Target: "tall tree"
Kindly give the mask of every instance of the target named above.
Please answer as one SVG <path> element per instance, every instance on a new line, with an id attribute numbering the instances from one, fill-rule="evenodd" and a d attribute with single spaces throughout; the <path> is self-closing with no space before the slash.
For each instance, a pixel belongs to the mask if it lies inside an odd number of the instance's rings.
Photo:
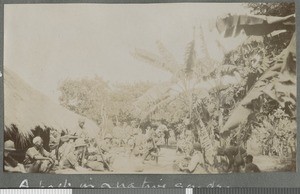
<path id="1" fill-rule="evenodd" d="M 91 79 L 85 78 L 77 80 L 73 80 L 69 79 L 63 81 L 59 87 L 59 90 L 61 93 L 59 100 L 61 105 L 79 114 L 87 117 L 95 121 L 100 125 L 108 112 L 109 108 L 109 91 L 110 89 L 107 82 L 106 82 L 101 78 L 97 76 Z"/>

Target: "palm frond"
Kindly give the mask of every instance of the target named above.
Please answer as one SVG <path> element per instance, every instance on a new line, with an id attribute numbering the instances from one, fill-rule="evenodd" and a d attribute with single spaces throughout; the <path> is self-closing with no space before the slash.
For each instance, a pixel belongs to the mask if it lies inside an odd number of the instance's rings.
<path id="1" fill-rule="evenodd" d="M 166 63 L 166 64 L 170 64 L 172 67 L 173 68 L 177 70 L 180 69 L 181 66 L 178 63 L 174 56 L 165 46 L 161 41 L 157 41 L 156 43 L 160 54 Z"/>
<path id="2" fill-rule="evenodd" d="M 221 130 L 222 134 L 223 133 L 230 130 L 238 126 L 241 122 L 246 121 L 247 117 L 251 112 L 251 110 L 245 107 L 247 104 L 251 103 L 252 100 L 256 99 L 263 94 L 267 95 L 271 98 L 275 100 L 283 107 L 287 101 L 295 104 L 296 94 L 296 76 L 293 71 L 296 65 L 296 58 L 294 57 L 296 54 L 295 33 L 288 47 L 285 49 L 276 57 L 274 65 L 267 70 L 259 79 L 253 86 L 248 93 L 240 103 L 233 111 L 226 123 Z M 284 77 L 288 77 L 290 79 L 284 79 Z M 288 74 L 288 76 L 284 76 L 284 74 Z M 287 68 L 291 66 L 293 68 Z"/>
<path id="3" fill-rule="evenodd" d="M 164 56 L 157 55 L 145 50 L 141 49 L 135 49 L 135 51 L 132 55 L 136 58 L 145 62 L 153 66 L 162 70 L 167 71 L 173 74 L 176 74 L 177 70 L 177 63 L 174 64 L 171 60 L 170 58 L 164 58 Z"/>
<path id="4" fill-rule="evenodd" d="M 195 45 L 195 41 L 190 41 L 192 42 L 188 43 L 185 53 L 185 71 L 186 75 L 191 75 L 191 74 L 193 71 L 194 65 L 195 67 L 196 56 Z"/>

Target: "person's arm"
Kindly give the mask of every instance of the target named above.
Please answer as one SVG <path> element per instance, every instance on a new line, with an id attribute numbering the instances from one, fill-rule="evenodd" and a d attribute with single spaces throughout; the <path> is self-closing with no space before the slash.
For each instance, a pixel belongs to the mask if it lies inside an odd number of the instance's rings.
<path id="1" fill-rule="evenodd" d="M 26 154 L 31 158 L 35 160 L 49 160 L 49 158 L 43 156 L 34 148 L 29 148 Z"/>
<path id="2" fill-rule="evenodd" d="M 240 148 L 240 152 L 243 159 L 247 156 L 247 152 L 246 149 L 242 148 Z"/>
<path id="3" fill-rule="evenodd" d="M 47 151 L 43 148 L 42 147 L 42 152 L 45 158 L 46 156 L 47 160 L 49 160 L 54 163 L 55 161 L 55 156 L 51 154 L 51 153 Z"/>
<path id="4" fill-rule="evenodd" d="M 36 155 L 33 157 L 33 159 L 38 160 L 52 160 L 52 159 L 47 157 Z"/>
<path id="5" fill-rule="evenodd" d="M 49 157 L 48 158 L 52 155 L 50 153 L 43 148 L 42 147 L 42 151 L 41 151 L 43 156 L 45 157 Z"/>
<path id="6" fill-rule="evenodd" d="M 225 154 L 228 159 L 229 163 L 228 165 L 227 172 L 233 167 L 234 163 L 234 158 L 232 154 L 229 154 L 227 153 Z"/>
<path id="7" fill-rule="evenodd" d="M 254 167 L 253 171 L 257 173 L 261 172 L 257 165 L 254 165 Z"/>

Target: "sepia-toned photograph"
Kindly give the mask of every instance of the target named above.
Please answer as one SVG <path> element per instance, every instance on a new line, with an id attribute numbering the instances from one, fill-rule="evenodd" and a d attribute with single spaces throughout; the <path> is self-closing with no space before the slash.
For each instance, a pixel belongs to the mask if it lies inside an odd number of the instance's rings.
<path id="1" fill-rule="evenodd" d="M 207 174 L 240 173 L 296 172 L 296 109 L 297 99 L 295 3 L 278 2 L 274 3 L 177 3 L 143 4 L 9 4 L 4 6 L 4 61 L 3 65 L 4 91 L 4 113 L 3 170 L 7 173 L 91 174 Z"/>

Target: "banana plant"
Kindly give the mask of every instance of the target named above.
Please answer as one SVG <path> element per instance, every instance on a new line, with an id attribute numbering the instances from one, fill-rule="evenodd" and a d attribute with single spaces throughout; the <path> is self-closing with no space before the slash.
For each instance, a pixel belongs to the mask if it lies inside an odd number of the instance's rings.
<path id="1" fill-rule="evenodd" d="M 174 56 L 165 48 L 161 42 L 157 42 L 159 54 L 154 54 L 141 49 L 136 49 L 133 55 L 138 59 L 148 63 L 148 64 L 166 71 L 172 74 L 172 78 L 168 81 L 155 86 L 149 90 L 134 103 L 134 108 L 132 111 L 135 115 L 143 120 L 151 118 L 158 110 L 163 109 L 177 102 L 182 103 L 185 110 L 179 110 L 186 112 L 188 118 L 197 118 L 198 125 L 193 126 L 197 128 L 201 143 L 205 153 L 206 160 L 209 164 L 213 164 L 214 154 L 214 142 L 215 138 L 210 135 L 211 133 L 207 127 L 204 124 L 201 117 L 195 109 L 196 102 L 209 97 L 209 91 L 213 89 L 220 90 L 240 82 L 241 81 L 241 77 L 237 71 L 235 66 L 229 65 L 223 65 L 219 62 L 213 59 L 209 54 L 202 27 L 194 28 L 194 35 L 192 41 L 188 43 L 185 52 L 185 60 L 181 64 L 176 61 Z"/>
<path id="2" fill-rule="evenodd" d="M 252 101 L 264 95 L 266 95 L 270 98 L 277 101 L 283 109 L 288 103 L 293 107 L 295 113 L 296 99 L 296 37 L 295 32 L 289 44 L 277 57 L 267 63 L 271 63 L 271 67 L 261 76 L 243 99 L 236 108 L 232 111 L 231 115 L 221 130 L 221 132 L 224 136 L 228 135 L 231 130 L 237 127 L 241 123 L 246 121 L 248 116 L 251 114 L 252 110 L 247 107 Z"/>

